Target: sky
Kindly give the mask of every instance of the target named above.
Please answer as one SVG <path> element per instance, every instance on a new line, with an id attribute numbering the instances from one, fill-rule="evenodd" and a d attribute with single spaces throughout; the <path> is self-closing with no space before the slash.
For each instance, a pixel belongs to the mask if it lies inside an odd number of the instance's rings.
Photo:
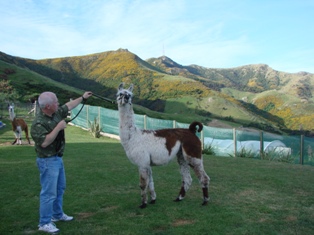
<path id="1" fill-rule="evenodd" d="M 41 59 L 80 56 L 121 49 L 127 49 L 144 60 L 165 55 L 181 65 L 190 65 L 194 64 L 208 68 L 232 68 L 252 64 L 266 64 L 275 70 L 292 73 L 303 71 L 314 73 L 314 0 L 132 0 L 0 0 L 0 51 L 10 55 L 33 59 Z"/>

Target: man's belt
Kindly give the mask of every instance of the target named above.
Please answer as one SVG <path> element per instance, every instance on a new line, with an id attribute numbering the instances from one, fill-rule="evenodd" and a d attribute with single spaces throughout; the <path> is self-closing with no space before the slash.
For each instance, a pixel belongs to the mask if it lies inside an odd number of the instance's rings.
<path id="1" fill-rule="evenodd" d="M 57 154 L 50 156 L 41 156 L 43 157 L 39 156 L 37 157 L 41 158 L 45 158 L 58 157 L 62 157 L 63 155 L 63 153 L 57 153 Z"/>

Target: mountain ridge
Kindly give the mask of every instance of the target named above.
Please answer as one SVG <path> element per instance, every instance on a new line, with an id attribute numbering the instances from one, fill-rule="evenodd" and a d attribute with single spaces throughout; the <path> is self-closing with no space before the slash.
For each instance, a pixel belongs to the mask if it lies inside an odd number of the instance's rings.
<path id="1" fill-rule="evenodd" d="M 197 65 L 183 66 L 165 56 L 144 60 L 126 49 L 119 49 L 115 51 L 110 51 L 81 56 L 59 58 L 39 60 L 34 60 L 11 56 L 0 51 L 0 60 L 25 68 L 51 78 L 56 81 L 81 89 L 92 88 L 93 92 L 114 98 L 117 85 L 122 82 L 135 84 L 135 101 L 139 104 L 154 110 L 162 112 L 169 109 L 169 100 L 176 100 L 180 107 L 198 113 L 205 113 L 204 118 L 219 117 L 232 120 L 243 119 L 249 122 L 257 119 L 256 125 L 274 125 L 282 129 L 298 130 L 302 127 L 307 130 L 314 129 L 308 123 L 314 121 L 313 115 L 308 111 L 313 107 L 314 75 L 306 72 L 288 73 L 277 71 L 265 64 L 247 65 L 226 69 L 212 69 Z M 192 102 L 180 103 L 185 97 L 191 97 Z M 235 109 L 242 110 L 243 115 L 237 114 Z"/>

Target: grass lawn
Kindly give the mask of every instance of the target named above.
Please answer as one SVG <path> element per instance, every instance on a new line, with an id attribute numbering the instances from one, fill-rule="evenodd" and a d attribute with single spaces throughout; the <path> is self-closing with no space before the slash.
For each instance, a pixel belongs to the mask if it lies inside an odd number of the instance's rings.
<path id="1" fill-rule="evenodd" d="M 314 167 L 242 158 L 230 158 L 216 157 L 205 155 L 204 160 L 205 169 L 211 178 L 210 193 L 210 203 L 206 206 L 201 206 L 202 200 L 202 193 L 196 177 L 192 171 L 193 183 L 185 198 L 182 202 L 172 202 L 178 194 L 181 182 L 179 168 L 175 160 L 167 166 L 153 168 L 157 200 L 156 205 L 150 205 L 145 209 L 137 208 L 140 204 L 140 193 L 137 168 L 129 162 L 119 141 L 103 137 L 98 139 L 94 138 L 87 132 L 75 127 L 67 126 L 66 131 L 67 144 L 64 159 L 67 177 L 67 188 L 64 198 L 64 209 L 66 213 L 75 217 L 74 221 L 66 223 L 58 222 L 57 226 L 63 234 L 107 234 L 136 235 L 151 234 L 155 235 L 202 234 L 313 234 L 314 228 Z M 13 132 L 7 127 L 0 130 L 0 234 L 41 234 L 37 231 L 40 184 L 39 175 L 36 165 L 34 147 L 26 145 L 16 146 L 5 144 L 13 139 Z"/>

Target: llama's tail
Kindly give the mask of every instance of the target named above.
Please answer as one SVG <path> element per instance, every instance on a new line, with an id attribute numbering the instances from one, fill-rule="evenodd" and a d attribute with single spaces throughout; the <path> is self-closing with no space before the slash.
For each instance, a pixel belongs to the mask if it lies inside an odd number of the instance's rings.
<path id="1" fill-rule="evenodd" d="M 192 122 L 189 127 L 189 130 L 195 134 L 197 132 L 195 131 L 201 132 L 203 128 L 203 127 L 202 123 L 195 121 L 196 122 Z M 198 129 L 195 127 L 198 126 Z"/>

